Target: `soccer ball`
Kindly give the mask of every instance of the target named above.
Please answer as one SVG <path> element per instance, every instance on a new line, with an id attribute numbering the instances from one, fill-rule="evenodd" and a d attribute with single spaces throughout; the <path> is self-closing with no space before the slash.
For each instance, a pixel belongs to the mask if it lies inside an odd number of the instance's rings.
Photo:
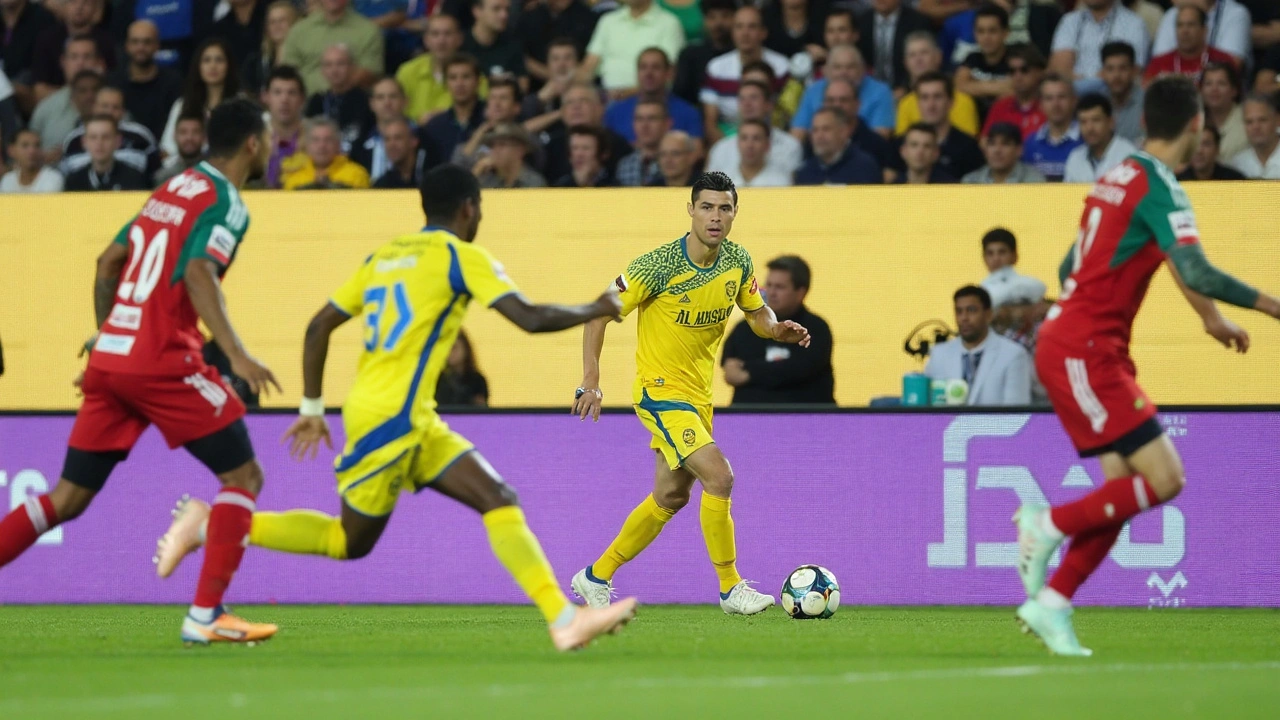
<path id="1" fill-rule="evenodd" d="M 825 619 L 831 617 L 839 607 L 840 593 L 838 582 L 833 573 L 825 568 L 814 565 L 804 565 L 793 571 L 784 583 L 781 593 L 781 603 L 784 610 L 794 619 Z"/>

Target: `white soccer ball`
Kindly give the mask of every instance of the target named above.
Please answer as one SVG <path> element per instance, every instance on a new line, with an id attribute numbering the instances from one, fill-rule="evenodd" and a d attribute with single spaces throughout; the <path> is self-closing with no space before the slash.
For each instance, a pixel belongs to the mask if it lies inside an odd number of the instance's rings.
<path id="1" fill-rule="evenodd" d="M 840 595 L 838 582 L 833 573 L 823 567 L 815 565 L 804 565 L 793 571 L 785 581 L 781 593 L 781 603 L 785 612 L 794 619 L 825 619 L 831 617 L 839 607 Z"/>

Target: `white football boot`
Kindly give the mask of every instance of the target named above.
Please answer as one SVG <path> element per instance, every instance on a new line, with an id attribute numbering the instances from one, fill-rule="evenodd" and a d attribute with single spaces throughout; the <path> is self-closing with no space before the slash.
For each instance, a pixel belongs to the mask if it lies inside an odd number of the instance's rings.
<path id="1" fill-rule="evenodd" d="M 597 609 L 609 607 L 615 594 L 614 589 L 610 581 L 603 581 L 590 575 L 590 566 L 575 574 L 571 581 L 571 588 L 575 595 L 582 599 L 588 607 Z"/>
<path id="2" fill-rule="evenodd" d="M 777 600 L 772 596 L 761 593 L 750 587 L 751 581 L 743 580 L 725 593 L 720 594 L 720 607 L 726 614 L 751 615 L 763 612 L 774 605 Z"/>

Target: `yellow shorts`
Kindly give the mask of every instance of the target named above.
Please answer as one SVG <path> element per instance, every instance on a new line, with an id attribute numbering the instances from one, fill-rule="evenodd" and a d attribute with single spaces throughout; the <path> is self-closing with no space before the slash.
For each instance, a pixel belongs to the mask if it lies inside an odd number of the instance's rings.
<path id="1" fill-rule="evenodd" d="M 691 454 L 700 448 L 714 443 L 712 435 L 712 421 L 713 409 L 711 405 L 695 405 L 682 401 L 654 400 L 642 389 L 640 401 L 634 406 L 638 417 L 653 436 L 650 447 L 661 452 L 672 470 L 680 468 Z"/>
<path id="2" fill-rule="evenodd" d="M 470 442 L 454 431 L 438 416 L 433 414 L 426 425 L 367 452 L 362 452 L 359 446 L 361 438 L 349 438 L 343 454 L 334 461 L 338 493 L 347 505 L 361 514 L 373 517 L 387 516 L 393 511 L 401 491 L 416 492 L 437 479 L 461 457 L 475 448 Z"/>

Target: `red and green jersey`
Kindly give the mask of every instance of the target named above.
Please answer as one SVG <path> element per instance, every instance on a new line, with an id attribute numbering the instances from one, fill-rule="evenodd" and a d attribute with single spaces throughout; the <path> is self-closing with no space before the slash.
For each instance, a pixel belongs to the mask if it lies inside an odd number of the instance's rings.
<path id="1" fill-rule="evenodd" d="M 113 241 L 129 248 L 129 258 L 118 283 L 114 305 L 99 334 L 88 365 L 109 372 L 153 375 L 186 374 L 202 366 L 203 337 L 198 328 L 198 316 L 188 296 L 184 280 L 185 267 L 191 259 L 204 258 L 216 263 L 223 275 L 230 265 L 249 225 L 249 215 L 237 189 L 215 168 L 203 162 L 166 182 L 151 195 L 138 215 L 122 228 Z"/>
<path id="2" fill-rule="evenodd" d="M 1063 286 L 1062 295 L 1040 330 L 1041 336 L 1068 344 L 1100 342 L 1127 353 L 1133 322 L 1153 276 L 1170 251 L 1179 245 L 1195 244 L 1201 240 L 1188 198 L 1167 166 L 1147 153 L 1138 152 L 1104 175 L 1088 195 L 1073 253 L 1073 270 Z"/>

